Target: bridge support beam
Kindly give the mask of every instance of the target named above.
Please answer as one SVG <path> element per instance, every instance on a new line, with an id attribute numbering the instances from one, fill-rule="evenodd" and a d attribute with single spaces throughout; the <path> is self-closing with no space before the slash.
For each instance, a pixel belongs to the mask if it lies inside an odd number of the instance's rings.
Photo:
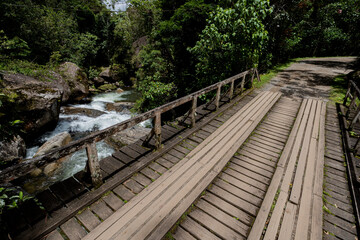
<path id="1" fill-rule="evenodd" d="M 195 114 L 196 116 L 197 100 L 197 96 L 194 96 L 192 102 L 192 106 L 190 111 L 191 125 L 192 128 L 195 127 L 196 121 Z"/>
<path id="2" fill-rule="evenodd" d="M 102 175 L 100 169 L 99 161 L 98 159 L 98 155 L 95 142 L 92 142 L 86 146 L 86 150 L 88 159 L 87 164 L 87 168 L 90 174 L 92 182 L 95 188 L 97 188 L 102 185 L 103 181 L 102 180 Z"/>
<path id="3" fill-rule="evenodd" d="M 157 150 L 161 149 L 161 117 L 161 112 L 159 111 L 155 113 L 154 126 L 155 142 L 155 146 Z"/>

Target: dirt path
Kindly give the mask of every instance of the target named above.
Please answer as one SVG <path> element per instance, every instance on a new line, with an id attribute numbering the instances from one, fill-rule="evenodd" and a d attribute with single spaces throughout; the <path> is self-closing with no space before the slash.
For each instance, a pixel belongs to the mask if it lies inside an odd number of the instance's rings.
<path id="1" fill-rule="evenodd" d="M 315 58 L 299 61 L 294 63 L 288 68 L 281 72 L 260 90 L 273 90 L 281 91 L 285 97 L 286 96 L 293 98 L 302 98 L 313 97 L 325 99 L 329 98 L 330 91 L 333 78 L 338 75 L 345 74 L 351 71 L 351 65 L 357 59 L 354 57 L 334 57 L 330 58 Z"/>

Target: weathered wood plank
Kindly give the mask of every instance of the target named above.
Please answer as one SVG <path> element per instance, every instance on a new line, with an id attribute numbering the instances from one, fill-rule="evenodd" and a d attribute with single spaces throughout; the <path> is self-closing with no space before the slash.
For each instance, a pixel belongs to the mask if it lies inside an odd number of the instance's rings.
<path id="1" fill-rule="evenodd" d="M 91 231 L 102 222 L 87 208 L 88 209 L 86 209 L 76 216 L 76 217 L 88 231 Z"/>
<path id="2" fill-rule="evenodd" d="M 86 232 L 76 220 L 75 218 L 71 218 L 70 220 L 60 226 L 60 227 L 64 233 L 65 233 L 69 240 L 79 240 L 83 238 L 86 234 Z"/>

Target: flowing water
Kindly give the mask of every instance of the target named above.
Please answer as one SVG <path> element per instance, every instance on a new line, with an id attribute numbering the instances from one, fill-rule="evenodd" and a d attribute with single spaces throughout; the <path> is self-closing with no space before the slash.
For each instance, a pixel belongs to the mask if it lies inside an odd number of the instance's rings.
<path id="1" fill-rule="evenodd" d="M 100 116 L 90 116 L 83 114 L 70 114 L 60 113 L 59 122 L 54 130 L 45 133 L 33 142 L 34 145 L 28 148 L 26 158 L 32 158 L 40 146 L 52 137 L 63 132 L 69 132 L 74 140 L 78 139 L 87 135 L 88 133 L 103 129 L 124 121 L 136 115 L 127 110 L 121 112 L 111 111 L 106 108 L 107 104 L 118 102 L 135 102 L 139 97 L 139 93 L 133 90 L 129 90 L 121 93 L 114 92 L 98 94 L 92 97 L 88 104 L 76 104 L 65 106 L 68 107 L 86 109 L 103 112 Z M 85 168 L 87 157 L 84 149 L 73 154 L 69 160 L 64 161 L 51 177 L 41 176 L 37 178 L 29 180 L 25 185 L 29 192 L 36 192 L 56 182 L 66 179 L 81 170 Z M 115 150 L 103 141 L 96 143 L 99 159 L 101 159 L 111 155 Z M 139 124 L 145 127 L 151 126 L 151 121 L 149 120 Z"/>

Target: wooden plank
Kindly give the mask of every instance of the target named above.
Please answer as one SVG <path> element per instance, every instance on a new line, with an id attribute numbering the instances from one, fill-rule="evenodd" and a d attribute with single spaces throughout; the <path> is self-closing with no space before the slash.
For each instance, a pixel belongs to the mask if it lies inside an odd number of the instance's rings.
<path id="1" fill-rule="evenodd" d="M 193 211 L 189 214 L 192 218 L 199 222 L 213 232 L 219 236 L 226 239 L 245 239 L 241 235 L 225 225 L 209 215 L 202 211 L 197 209 L 197 210 Z"/>
<path id="2" fill-rule="evenodd" d="M 259 175 L 263 176 L 268 179 L 271 179 L 272 175 L 272 172 L 269 171 L 252 164 L 248 162 L 244 161 L 236 160 L 238 159 L 234 158 L 231 160 L 231 164 L 236 165 L 244 169 L 247 169 L 253 172 L 254 172 Z M 267 182 L 269 181 L 265 181 L 263 182 Z"/>
<path id="3" fill-rule="evenodd" d="M 123 185 L 119 185 L 118 187 L 113 190 L 113 192 L 114 192 L 123 199 L 127 201 L 128 201 L 134 197 L 136 195 L 128 189 Z"/>
<path id="4" fill-rule="evenodd" d="M 134 161 L 134 159 L 125 154 L 121 152 L 118 151 L 114 153 L 113 152 L 112 156 L 126 165 L 127 164 L 132 163 L 130 162 Z"/>
<path id="5" fill-rule="evenodd" d="M 266 229 L 266 233 L 265 234 L 264 239 L 276 239 L 276 236 L 278 232 L 278 230 L 280 226 L 280 221 L 282 216 L 285 209 L 285 205 L 287 200 L 287 196 L 288 196 L 287 192 L 280 191 L 280 193 L 276 202 L 276 204 L 271 216 L 269 223 Z"/>
<path id="6" fill-rule="evenodd" d="M 138 141 L 132 144 L 128 145 L 128 147 L 140 154 L 143 155 L 149 152 L 151 150 L 144 148 L 146 147 L 143 147 L 141 143 L 139 142 L 141 141 Z"/>
<path id="7" fill-rule="evenodd" d="M 146 177 L 146 176 L 140 173 L 136 173 L 138 174 L 135 174 L 132 178 L 142 185 L 142 186 L 146 187 L 150 184 L 152 183 L 151 179 Z"/>
<path id="8" fill-rule="evenodd" d="M 60 227 L 64 233 L 65 233 L 69 240 L 79 240 L 83 238 L 86 234 L 86 232 L 76 220 L 75 218 L 72 218 L 66 222 L 60 226 Z"/>
<path id="9" fill-rule="evenodd" d="M 88 231 L 92 231 L 97 226 L 101 223 L 101 222 L 98 217 L 96 217 L 87 207 L 86 209 L 76 216 L 76 217 L 81 223 Z"/>
<path id="10" fill-rule="evenodd" d="M 101 199 L 91 205 L 90 208 L 93 212 L 103 220 L 107 219 L 108 217 L 112 215 L 113 211 L 112 209 L 108 207 L 102 199 Z"/>
<path id="11" fill-rule="evenodd" d="M 228 168 L 222 172 L 225 173 L 231 176 L 237 180 L 239 180 L 243 182 L 245 182 L 252 186 L 257 188 L 263 191 L 266 191 L 267 187 L 267 185 L 259 181 L 245 175 L 241 173 L 237 172 L 230 168 Z"/>
<path id="12" fill-rule="evenodd" d="M 46 240 L 62 240 L 64 239 L 61 235 L 57 230 L 55 230 L 46 236 Z"/>
<path id="13" fill-rule="evenodd" d="M 36 195 L 36 197 L 45 209 L 49 212 L 51 212 L 63 206 L 63 204 L 56 198 L 54 194 L 51 193 L 49 189 L 46 190 Z"/>
<path id="14" fill-rule="evenodd" d="M 282 223 L 279 233 L 279 235 L 278 239 L 283 240 L 291 239 L 297 210 L 297 206 L 294 204 L 290 202 L 288 202 L 286 207 Z M 318 238 L 316 239 L 322 239 L 320 238 L 322 237 Z"/>
<path id="15" fill-rule="evenodd" d="M 318 153 L 317 155 L 318 148 L 324 148 L 324 146 L 319 146 L 317 141 L 318 131 L 318 127 L 315 126 L 319 124 L 319 117 L 314 127 L 309 150 L 308 165 L 305 172 L 304 179 L 304 184 L 301 197 L 301 203 L 299 208 L 298 219 L 295 234 L 295 239 L 301 239 L 308 238 L 308 232 L 310 220 L 310 216 L 312 203 L 312 197 L 315 171 L 314 171 L 317 159 Z M 317 228 L 321 228 L 321 226 L 316 226 Z M 319 111 L 321 110 L 316 110 Z"/>
<path id="16" fill-rule="evenodd" d="M 240 165 L 242 161 L 243 162 L 246 164 L 250 164 L 262 169 L 268 172 L 270 173 L 267 173 L 272 175 L 273 171 L 274 173 L 275 168 L 268 165 L 248 157 L 244 155 L 240 155 L 238 156 L 234 156 L 233 162 Z"/>
<path id="17" fill-rule="evenodd" d="M 249 152 L 251 148 L 252 150 L 253 151 L 257 151 L 257 153 L 261 153 L 262 155 L 266 155 L 265 154 L 272 157 L 277 160 L 278 156 L 279 158 L 279 153 L 274 152 L 262 147 L 259 147 L 255 145 L 251 144 L 247 144 L 246 147 L 246 149 L 249 149 Z"/>
<path id="18" fill-rule="evenodd" d="M 333 224 L 329 223 L 328 221 L 324 221 L 324 230 L 328 231 L 332 233 L 338 238 L 346 240 L 349 239 L 356 239 L 356 235 L 355 235 L 344 230 L 338 227 Z"/>
<path id="19" fill-rule="evenodd" d="M 220 222 L 230 228 L 234 231 L 242 235 L 242 237 L 245 237 L 247 233 L 247 226 L 234 218 L 234 217 L 220 210 L 216 207 L 204 200 L 200 200 L 196 205 L 196 207 L 200 209 Z M 207 225 L 207 222 L 203 223 Z M 225 235 L 221 235 L 222 238 Z"/>
<path id="20" fill-rule="evenodd" d="M 293 182 L 293 186 L 291 190 L 291 194 L 289 200 L 295 204 L 298 204 L 300 199 L 300 194 L 303 184 L 303 177 L 305 173 L 305 168 L 308 163 L 309 159 L 312 159 L 313 155 L 310 154 L 315 154 L 316 149 L 312 148 L 312 144 L 317 145 L 317 141 L 313 139 L 312 134 L 318 134 L 317 132 L 315 133 L 316 129 L 314 126 L 319 122 L 315 120 L 320 116 L 320 108 L 317 107 L 317 102 L 314 102 L 311 109 L 310 114 L 306 128 L 303 142 L 301 146 L 300 156 L 298 160 L 296 169 L 295 178 Z"/>
<path id="21" fill-rule="evenodd" d="M 241 150 L 240 154 L 247 157 L 259 162 L 267 165 L 272 168 L 274 168 L 276 165 L 276 158 L 272 156 L 258 152 L 256 150 L 249 148 L 246 146 L 244 146 Z"/>
<path id="22" fill-rule="evenodd" d="M 250 226 L 253 220 L 253 217 L 237 206 L 236 205 L 235 207 L 233 203 L 230 203 L 215 195 L 210 193 L 211 192 L 207 192 L 202 198 L 222 211 L 232 216 L 239 221 L 243 223 L 247 226 Z"/>
<path id="23" fill-rule="evenodd" d="M 275 157 L 278 157 L 281 152 L 281 149 L 283 148 L 278 149 L 280 148 L 275 148 L 264 143 L 252 140 L 252 137 L 251 139 L 248 143 L 248 144 L 253 146 L 256 147 L 263 149 L 267 149 L 265 150 L 270 151 L 278 156 Z"/>
<path id="24" fill-rule="evenodd" d="M 120 207 L 124 205 L 124 202 L 112 192 L 109 192 L 107 195 L 102 198 L 103 201 L 114 211 L 115 211 L 120 208 Z"/>
<path id="25" fill-rule="evenodd" d="M 246 175 L 248 177 L 250 177 L 263 183 L 266 185 L 270 183 L 270 178 L 269 178 L 257 173 L 256 171 L 253 171 L 238 165 L 232 162 L 227 166 L 231 169 L 234 170 L 239 173 Z"/>
<path id="26" fill-rule="evenodd" d="M 181 227 L 178 227 L 176 230 L 175 234 L 173 234 L 173 237 L 177 240 L 196 240 L 196 238 L 195 238 L 188 232 Z"/>
<path id="27" fill-rule="evenodd" d="M 284 149 L 282 148 L 286 145 L 285 144 L 275 140 L 269 139 L 260 135 L 255 135 L 251 136 L 251 138 L 252 141 L 257 141 L 261 143 L 266 144 L 272 147 L 279 149 Z"/>
<path id="28" fill-rule="evenodd" d="M 172 167 L 174 164 L 171 162 L 163 158 L 160 158 L 156 160 L 156 164 L 157 163 L 164 167 L 168 169 Z"/>
<path id="29" fill-rule="evenodd" d="M 221 239 L 219 238 L 208 230 L 203 227 L 190 218 L 188 218 L 182 223 L 182 227 L 187 231 L 197 238 L 200 239 L 219 240 Z"/>
<path id="30" fill-rule="evenodd" d="M 259 239 L 261 236 L 269 213 L 271 209 L 272 204 L 280 183 L 282 179 L 284 171 L 284 167 L 290 154 L 293 147 L 294 142 L 296 142 L 295 137 L 297 134 L 298 130 L 301 126 L 303 115 L 307 115 L 310 109 L 308 104 L 308 100 L 304 100 L 301 106 L 296 120 L 293 128 L 291 132 L 282 154 L 278 162 L 278 165 L 275 172 L 270 185 L 268 189 L 262 204 L 260 208 L 254 223 L 248 236 L 249 240 L 255 239 Z"/>
<path id="31" fill-rule="evenodd" d="M 147 168 L 142 169 L 141 172 L 143 174 L 147 177 L 152 180 L 154 180 L 160 177 L 160 175 L 154 171 L 147 167 Z"/>
<path id="32" fill-rule="evenodd" d="M 138 152 L 132 149 L 129 146 L 125 146 L 121 148 L 120 151 L 129 156 L 132 158 L 138 158 L 141 154 Z"/>
<path id="33" fill-rule="evenodd" d="M 228 192 L 240 198 L 249 202 L 250 204 L 255 206 L 256 207 L 261 204 L 262 200 L 262 199 L 249 193 L 249 192 L 243 190 L 229 183 L 224 181 L 225 180 L 218 179 L 213 183 L 215 186 L 227 191 Z M 214 194 L 219 195 L 219 191 L 214 190 L 216 191 L 209 190 L 209 192 L 213 192 Z"/>
<path id="34" fill-rule="evenodd" d="M 130 178 L 131 179 L 126 180 L 123 184 L 133 192 L 136 194 L 140 192 L 145 188 L 134 180 Z"/>
<path id="35" fill-rule="evenodd" d="M 310 239 L 316 240 L 317 239 L 321 239 L 322 237 L 323 229 L 322 231 L 323 221 L 323 201 L 321 197 L 322 196 L 314 195 L 313 198 L 313 203 L 311 213 L 312 214 L 311 217 L 310 235 Z"/>
<path id="36" fill-rule="evenodd" d="M 69 192 L 69 190 L 76 196 L 77 196 L 81 194 L 86 191 L 85 186 L 78 182 L 75 178 L 71 177 L 62 182 L 67 188 Z"/>
<path id="37" fill-rule="evenodd" d="M 149 167 L 160 174 L 162 174 L 166 172 L 168 170 L 157 163 L 155 162 L 154 162 L 150 164 Z"/>
<path id="38" fill-rule="evenodd" d="M 208 191 L 210 192 L 224 200 L 236 206 L 242 206 L 242 209 L 253 216 L 256 216 L 258 209 L 256 206 L 242 199 L 215 185 L 213 185 L 213 187 Z"/>
<path id="39" fill-rule="evenodd" d="M 57 197 L 59 199 L 63 202 L 65 203 L 73 198 L 74 198 L 74 194 L 70 191 L 67 191 L 67 189 L 65 185 L 61 182 L 55 184 L 51 186 L 50 185 L 50 189 Z"/>
<path id="40" fill-rule="evenodd" d="M 100 161 L 100 165 L 101 169 L 110 174 L 111 174 L 118 170 L 124 166 L 125 166 L 125 164 L 117 160 L 110 156 L 105 158 Z"/>

